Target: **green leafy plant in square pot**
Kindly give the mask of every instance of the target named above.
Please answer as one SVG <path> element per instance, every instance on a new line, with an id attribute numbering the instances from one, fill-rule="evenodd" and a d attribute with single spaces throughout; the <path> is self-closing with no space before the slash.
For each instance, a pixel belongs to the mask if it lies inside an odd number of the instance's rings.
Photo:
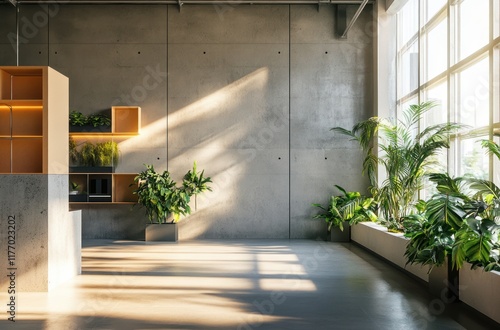
<path id="1" fill-rule="evenodd" d="M 138 197 L 138 204 L 146 209 L 146 214 L 150 223 L 146 226 L 145 237 L 146 241 L 177 241 L 178 235 L 177 223 L 181 220 L 181 216 L 185 216 L 191 213 L 191 209 L 190 205 L 191 197 L 206 191 L 211 191 L 209 184 L 212 182 L 210 177 L 204 177 L 204 171 L 198 172 L 197 167 L 195 162 L 192 169 L 184 175 L 182 185 L 178 187 L 176 182 L 172 179 L 169 171 L 157 172 L 152 165 L 145 165 L 146 169 L 137 175 L 134 180 L 137 188 L 134 192 Z"/>
<path id="2" fill-rule="evenodd" d="M 79 149 L 70 141 L 70 159 L 73 165 L 70 168 L 70 172 L 75 173 L 112 173 L 118 164 L 119 158 L 119 151 L 118 144 L 113 141 L 94 143 L 86 141 Z"/>
<path id="3" fill-rule="evenodd" d="M 106 115 L 102 113 L 95 113 L 87 116 L 82 113 L 78 111 L 71 111 L 69 115 L 69 132 L 92 132 L 96 133 L 103 132 L 111 132 L 111 119 Z"/>

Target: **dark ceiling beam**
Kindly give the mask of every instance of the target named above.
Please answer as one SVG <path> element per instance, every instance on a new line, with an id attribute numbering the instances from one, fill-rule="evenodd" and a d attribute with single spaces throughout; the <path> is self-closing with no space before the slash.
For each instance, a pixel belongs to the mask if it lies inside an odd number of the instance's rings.
<path id="1" fill-rule="evenodd" d="M 181 3 L 182 5 L 197 4 L 250 4 L 254 5 L 263 4 L 342 4 L 351 5 L 362 4 L 365 0 L 63 0 L 5 0 L 8 1 L 14 1 L 18 4 L 62 4 L 66 5 L 75 4 L 140 4 L 171 4 L 178 5 Z M 376 0 L 369 0 L 370 3 L 374 3 Z"/>

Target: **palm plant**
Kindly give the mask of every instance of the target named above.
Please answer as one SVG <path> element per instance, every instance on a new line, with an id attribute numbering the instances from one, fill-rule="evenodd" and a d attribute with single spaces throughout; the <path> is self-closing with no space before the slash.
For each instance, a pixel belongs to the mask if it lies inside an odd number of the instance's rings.
<path id="1" fill-rule="evenodd" d="M 383 219 L 398 230 L 402 230 L 403 219 L 416 211 L 417 194 L 423 187 L 425 175 L 429 173 L 439 151 L 444 148 L 449 148 L 449 135 L 462 126 L 455 123 L 443 123 L 429 126 L 419 132 L 419 124 L 424 114 L 436 107 L 435 102 L 425 102 L 417 105 L 412 105 L 404 111 L 401 119 L 396 120 L 374 117 L 356 124 L 351 130 L 339 127 L 332 128 L 332 130 L 348 136 L 359 143 L 365 154 L 363 165 L 363 173 L 367 174 L 370 181 L 370 188 L 374 197 L 379 204 Z M 382 166 L 385 171 L 386 177 L 382 182 L 378 182 L 376 173 L 378 166 Z M 377 136 L 380 153 L 374 150 L 374 143 Z"/>

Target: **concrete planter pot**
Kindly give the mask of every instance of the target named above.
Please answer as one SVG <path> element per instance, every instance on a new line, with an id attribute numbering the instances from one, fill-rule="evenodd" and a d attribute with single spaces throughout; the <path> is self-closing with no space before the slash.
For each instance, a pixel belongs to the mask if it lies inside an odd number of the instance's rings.
<path id="1" fill-rule="evenodd" d="M 388 232 L 386 227 L 372 222 L 361 222 L 351 227 L 351 240 L 380 256 L 395 265 L 426 282 L 429 282 L 429 266 L 413 265 L 406 265 L 406 259 L 404 255 L 408 241 L 402 233 L 394 233 Z"/>
<path id="2" fill-rule="evenodd" d="M 350 242 L 350 226 L 348 221 L 344 221 L 346 222 L 343 222 L 343 231 L 341 231 L 339 227 L 333 227 L 329 234 L 328 235 L 328 240 L 332 242 Z"/>
<path id="3" fill-rule="evenodd" d="M 106 126 L 106 125 L 95 127 L 93 125 L 89 125 L 79 126 L 70 125 L 69 130 L 69 132 L 74 133 L 72 132 L 85 133 L 111 133 L 111 126 Z"/>
<path id="4" fill-rule="evenodd" d="M 147 224 L 145 232 L 145 238 L 146 242 L 177 242 L 178 238 L 178 227 L 177 223 L 163 223 L 161 224 Z"/>
<path id="5" fill-rule="evenodd" d="M 470 264 L 464 264 L 462 268 L 459 270 L 460 282 L 459 292 L 460 300 L 466 304 L 499 323 L 500 323 L 500 315 L 499 311 L 500 301 L 500 272 L 485 272 L 482 268 L 472 269 Z"/>
<path id="6" fill-rule="evenodd" d="M 439 267 L 434 267 L 431 271 L 429 275 L 429 291 L 433 294 L 449 302 L 457 302 L 459 297 L 459 274 L 458 270 L 453 269 L 451 259 L 447 257 L 447 262 Z"/>
<path id="7" fill-rule="evenodd" d="M 115 169 L 114 166 L 70 166 L 69 168 L 69 172 L 72 173 L 114 173 Z"/>

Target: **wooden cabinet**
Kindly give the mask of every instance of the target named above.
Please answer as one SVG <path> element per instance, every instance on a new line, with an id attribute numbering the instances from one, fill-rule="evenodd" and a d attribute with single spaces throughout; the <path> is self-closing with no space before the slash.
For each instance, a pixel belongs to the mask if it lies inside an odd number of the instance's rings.
<path id="1" fill-rule="evenodd" d="M 137 202 L 137 196 L 133 194 L 134 186 L 134 179 L 137 173 L 115 173 L 116 159 L 112 159 L 106 164 L 99 164 L 100 166 L 89 166 L 89 164 L 72 164 L 76 166 L 70 166 L 70 183 L 71 187 L 69 199 L 71 204 L 106 204 L 110 203 L 117 204 L 132 204 Z M 111 132 L 95 130 L 90 132 L 70 132 L 70 136 L 80 153 L 85 146 L 105 146 L 105 143 L 110 149 L 114 146 L 119 147 L 120 143 L 131 137 L 140 133 L 141 121 L 141 108 L 136 106 L 113 106 L 111 109 Z"/>
<path id="2" fill-rule="evenodd" d="M 16 233 L 16 241 L 20 243 L 15 250 L 16 260 L 8 265 L 7 257 L 0 261 L 0 269 L 15 268 L 19 269 L 19 281 L 16 286 L 16 292 L 40 292 L 47 291 L 75 276 L 81 272 L 81 212 L 68 212 L 68 131 L 69 79 L 52 68 L 43 66 L 29 67 L 12 67 L 0 66 L 0 181 L 0 220 L 15 219 Z M 6 222 L 1 222 L 5 229 L 0 231 L 0 250 L 7 251 L 13 236 L 7 232 Z M 8 283 L 2 273 L 0 281 L 0 291 L 7 290 Z"/>
<path id="3" fill-rule="evenodd" d="M 67 112 L 69 98 L 68 93 L 68 78 L 49 67 L 0 67 L 0 173 L 23 173 L 27 174 L 36 173 L 52 174 L 65 173 L 66 169 L 61 164 L 67 164 L 68 157 L 67 153 L 68 149 L 67 143 L 56 136 L 67 136 L 67 130 L 66 119 L 61 114 Z M 57 134 L 50 133 L 57 129 Z"/>

